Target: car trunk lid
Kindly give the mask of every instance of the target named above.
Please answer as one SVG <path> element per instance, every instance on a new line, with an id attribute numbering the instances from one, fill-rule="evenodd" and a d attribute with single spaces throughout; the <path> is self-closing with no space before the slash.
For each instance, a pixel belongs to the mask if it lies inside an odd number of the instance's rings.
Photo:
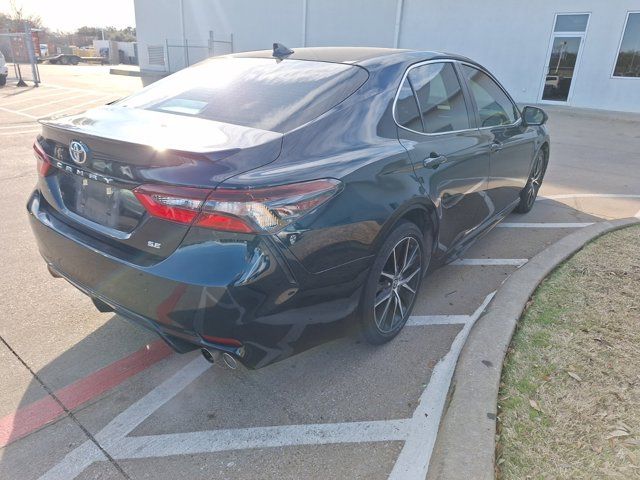
<path id="1" fill-rule="evenodd" d="M 258 129 L 168 113 L 115 106 L 106 106 L 70 117 L 44 120 L 42 136 L 39 140 L 54 167 L 52 174 L 41 179 L 41 191 L 54 214 L 95 237 L 121 249 L 141 263 L 162 259 L 175 250 L 190 226 L 151 217 L 132 192 L 137 186 L 150 184 L 213 189 L 227 178 L 274 161 L 281 151 L 282 134 Z"/>

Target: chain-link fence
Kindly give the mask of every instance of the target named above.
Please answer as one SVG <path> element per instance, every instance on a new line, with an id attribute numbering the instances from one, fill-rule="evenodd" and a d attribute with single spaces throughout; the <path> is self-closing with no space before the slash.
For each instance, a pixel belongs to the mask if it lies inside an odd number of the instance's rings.
<path id="1" fill-rule="evenodd" d="M 165 46 L 166 57 L 165 68 L 167 72 L 172 73 L 199 62 L 209 57 L 233 53 L 233 33 L 226 38 L 222 39 L 214 37 L 214 33 L 210 30 L 208 41 L 191 41 L 185 38 L 180 42 L 173 42 L 166 39 Z"/>
<path id="2" fill-rule="evenodd" d="M 40 82 L 39 72 L 35 54 L 34 41 L 31 30 L 27 29 L 24 33 L 0 33 L 0 49 L 5 59 L 8 72 L 7 83 L 13 83 L 18 86 L 26 86 L 27 82 L 37 86 Z"/>

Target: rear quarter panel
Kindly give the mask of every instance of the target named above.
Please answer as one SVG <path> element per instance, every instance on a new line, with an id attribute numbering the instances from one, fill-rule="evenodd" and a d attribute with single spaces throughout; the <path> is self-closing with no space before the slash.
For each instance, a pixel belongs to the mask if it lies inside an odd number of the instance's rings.
<path id="1" fill-rule="evenodd" d="M 278 160 L 272 164 L 232 178 L 225 185 L 271 185 L 323 178 L 337 178 L 343 182 L 344 188 L 337 196 L 278 234 L 282 244 L 307 272 L 314 274 L 339 268 L 351 262 L 355 265 L 352 274 L 369 267 L 370 259 L 375 253 L 375 244 L 384 226 L 396 212 L 419 197 L 419 185 L 411 162 L 404 147 L 398 141 L 397 132 L 390 114 L 397 81 L 379 84 L 387 88 L 370 88 L 365 94 L 346 102 L 327 114 L 304 127 L 285 135 L 282 154 Z"/>

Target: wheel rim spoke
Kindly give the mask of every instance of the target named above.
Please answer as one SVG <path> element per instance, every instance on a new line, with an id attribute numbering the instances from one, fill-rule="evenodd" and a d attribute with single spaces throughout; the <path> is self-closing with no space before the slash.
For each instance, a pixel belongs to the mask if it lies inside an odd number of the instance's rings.
<path id="1" fill-rule="evenodd" d="M 390 298 L 392 294 L 392 291 L 390 291 L 383 296 L 383 298 L 378 299 L 375 304 L 375 307 L 377 307 L 382 303 Z"/>
<path id="2" fill-rule="evenodd" d="M 405 264 L 401 272 L 402 273 L 404 273 L 414 262 L 417 257 L 418 248 L 419 247 L 415 246 L 412 251 L 409 259 Z"/>
<path id="3" fill-rule="evenodd" d="M 407 239 L 405 243 L 406 245 L 404 252 L 403 263 L 402 268 L 399 273 L 401 273 L 406 269 L 409 256 L 409 248 L 411 244 L 410 239 Z"/>
<path id="4" fill-rule="evenodd" d="M 389 310 L 389 307 L 393 298 L 390 294 L 381 316 L 379 320 L 377 316 L 376 315 L 376 320 L 379 325 L 382 325 Z M 375 313 L 375 308 L 374 311 Z"/>
<path id="5" fill-rule="evenodd" d="M 408 283 L 415 277 L 417 273 L 421 271 L 421 267 L 417 267 L 412 273 L 404 277 L 402 281 L 404 284 Z"/>
<path id="6" fill-rule="evenodd" d="M 416 292 L 415 290 L 410 287 L 407 283 L 402 283 L 400 286 L 408 290 L 413 294 L 417 293 Z"/>
<path id="7" fill-rule="evenodd" d="M 395 279 L 394 278 L 394 275 L 390 274 L 386 272 L 382 271 L 381 274 L 381 276 L 383 276 L 391 280 Z"/>
<path id="8" fill-rule="evenodd" d="M 374 319 L 381 333 L 390 333 L 405 321 L 411 306 L 415 300 L 420 279 L 419 274 L 422 270 L 422 265 L 420 248 L 416 239 L 412 237 L 405 237 L 396 244 L 390 253 L 384 267 L 380 273 L 378 281 L 378 289 L 374 301 Z"/>
<path id="9" fill-rule="evenodd" d="M 394 248 L 393 251 L 393 256 L 394 274 L 396 274 L 397 276 L 398 270 L 398 264 L 397 259 L 396 248 Z"/>
<path id="10" fill-rule="evenodd" d="M 394 296 L 395 294 L 397 304 L 400 310 L 401 319 L 402 318 L 404 317 L 404 309 L 402 304 L 402 300 L 398 292 L 396 291 L 394 291 Z"/>
<path id="11" fill-rule="evenodd" d="M 397 306 L 397 299 L 394 295 L 393 297 L 394 305 L 392 313 L 390 319 L 389 325 L 389 329 L 390 331 L 393 327 L 396 314 Z"/>

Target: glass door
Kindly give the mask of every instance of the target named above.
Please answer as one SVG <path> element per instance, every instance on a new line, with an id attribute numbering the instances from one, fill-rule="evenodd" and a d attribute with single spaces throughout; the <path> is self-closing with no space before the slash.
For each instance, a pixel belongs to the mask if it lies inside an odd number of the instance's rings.
<path id="1" fill-rule="evenodd" d="M 586 32 L 589 14 L 558 14 L 556 18 L 550 48 L 541 97 L 541 101 L 560 102 L 568 102 L 570 97 L 572 84 L 576 74 L 580 51 Z"/>

